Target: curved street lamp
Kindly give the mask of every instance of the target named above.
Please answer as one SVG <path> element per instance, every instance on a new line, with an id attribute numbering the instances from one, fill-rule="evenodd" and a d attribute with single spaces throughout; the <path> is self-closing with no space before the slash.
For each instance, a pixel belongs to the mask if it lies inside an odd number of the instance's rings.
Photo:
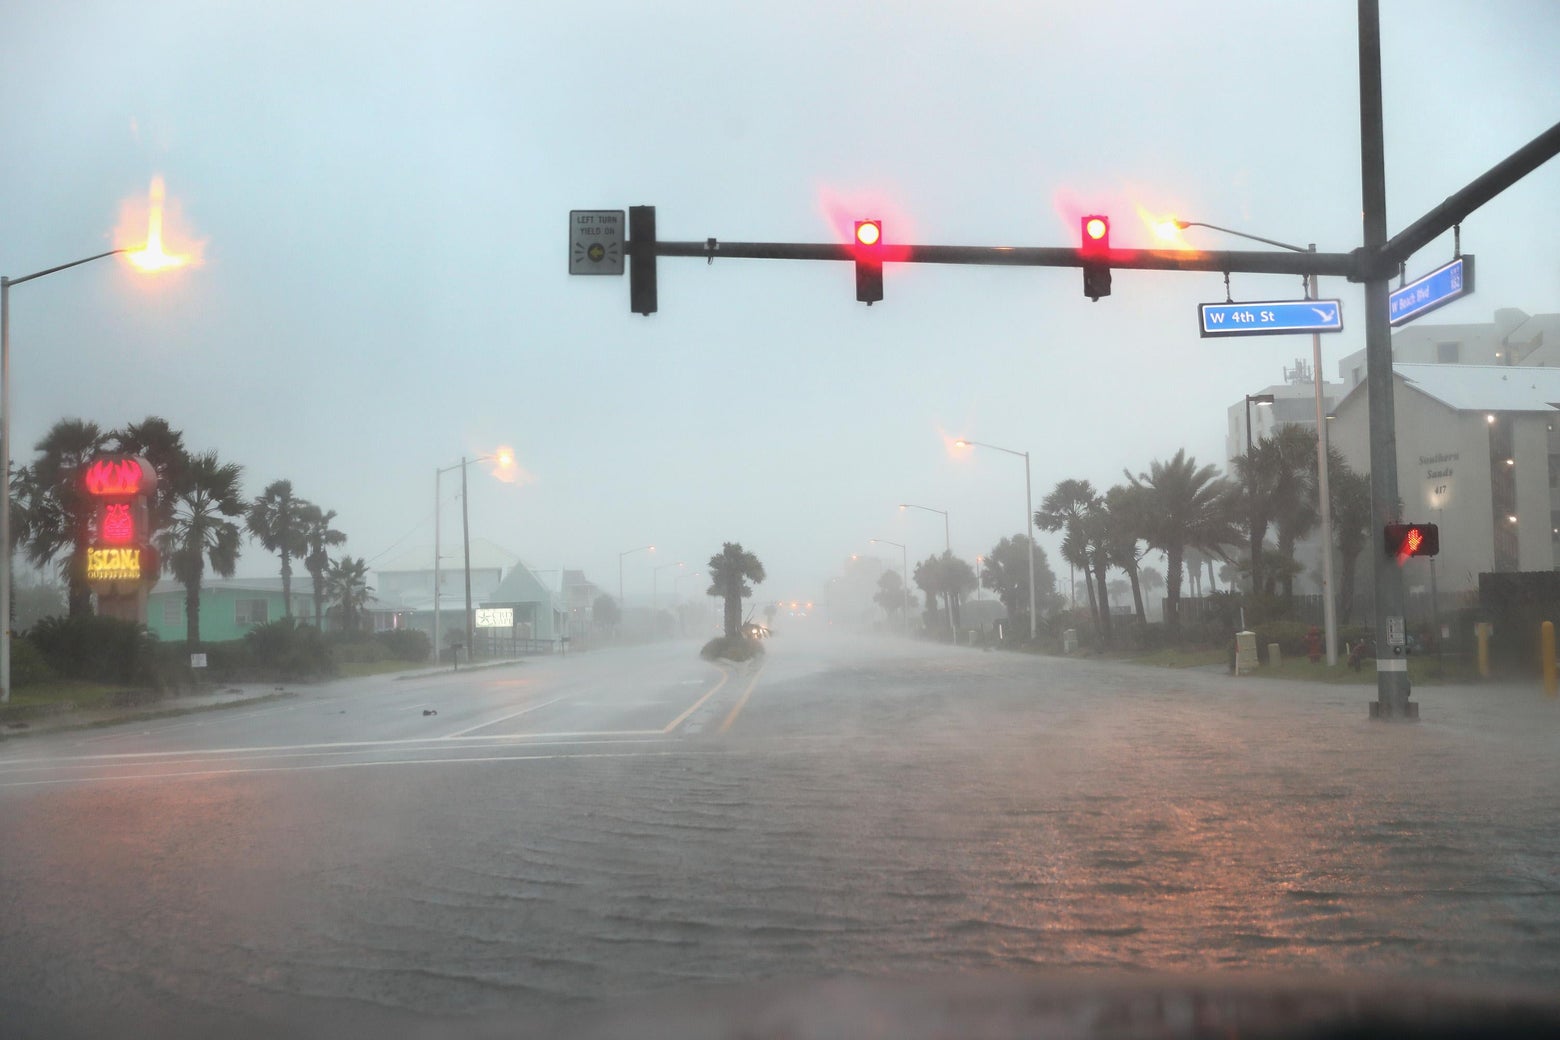
<path id="1" fill-rule="evenodd" d="M 189 261 L 189 257 L 164 253 L 162 249 L 160 212 L 155 212 L 146 244 L 138 248 L 121 247 L 15 278 L 0 276 L 0 475 L 4 476 L 4 503 L 0 507 L 0 703 L 8 703 L 11 690 L 11 521 L 9 480 L 11 469 L 11 433 L 9 296 L 11 287 L 115 255 L 127 254 L 132 264 L 144 273 L 154 273 L 182 266 Z M 160 207 L 160 185 L 159 181 L 154 187 L 154 198 Z"/>
<path id="2" fill-rule="evenodd" d="M 623 559 L 628 555 L 643 551 L 654 553 L 656 546 L 651 544 L 619 552 L 619 592 L 618 603 L 620 610 L 624 608 L 623 575 Z"/>
<path id="3" fill-rule="evenodd" d="M 1030 642 L 1035 641 L 1037 633 L 1034 551 L 1034 539 L 1032 533 L 1034 518 L 1032 502 L 1029 452 L 1016 450 L 961 438 L 955 441 L 955 445 L 961 447 L 982 447 L 1022 457 L 1025 465 L 1026 507 L 1025 523 L 1022 529 L 1026 536 L 1026 542 L 1028 553 Z"/>
<path id="4" fill-rule="evenodd" d="M 949 511 L 910 503 L 900 503 L 898 507 L 902 512 L 908 509 L 916 509 L 939 514 L 943 516 L 945 527 L 945 552 L 951 560 L 951 539 L 949 533 Z M 954 624 L 951 606 L 951 593 L 945 590 L 945 603 L 947 620 L 950 628 L 950 634 L 954 643 L 958 642 L 957 634 L 954 630 Z"/>

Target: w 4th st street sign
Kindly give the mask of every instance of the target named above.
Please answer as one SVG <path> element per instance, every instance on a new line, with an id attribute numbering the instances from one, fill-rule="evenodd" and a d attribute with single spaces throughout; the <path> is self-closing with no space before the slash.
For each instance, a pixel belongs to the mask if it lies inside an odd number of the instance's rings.
<path id="1" fill-rule="evenodd" d="M 1240 303 L 1205 303 L 1199 305 L 1200 332 L 1203 338 L 1304 333 L 1342 332 L 1341 300 L 1313 300 L 1248 302 Z"/>

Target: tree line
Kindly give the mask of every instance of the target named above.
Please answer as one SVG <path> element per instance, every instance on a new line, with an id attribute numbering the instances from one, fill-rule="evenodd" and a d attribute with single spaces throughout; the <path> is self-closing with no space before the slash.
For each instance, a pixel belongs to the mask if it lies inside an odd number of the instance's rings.
<path id="1" fill-rule="evenodd" d="M 242 465 L 222 461 L 215 451 L 193 452 L 186 447 L 182 433 L 161 417 L 153 416 L 106 431 L 96 423 L 73 418 L 60 420 L 34 445 L 35 457 L 11 476 L 13 548 L 22 548 L 33 565 L 55 567 L 67 590 L 68 617 L 92 614 L 91 590 L 86 579 L 87 549 L 93 538 L 94 504 L 82 484 L 81 475 L 94 457 L 108 452 L 144 456 L 158 473 L 158 487 L 147 509 L 163 571 L 185 588 L 186 640 L 192 648 L 200 643 L 200 591 L 207 569 L 219 577 L 233 576 L 246 533 L 280 558 L 285 617 L 292 618 L 291 584 L 294 560 L 301 563 L 313 582 L 314 626 L 320 629 L 327 604 L 340 608 L 345 628 L 356 630 L 363 609 L 372 599 L 366 559 L 330 553 L 348 540 L 345 534 L 332 526 L 337 514 L 295 494 L 291 480 L 274 480 L 254 499 L 245 501 L 241 487 Z"/>
<path id="2" fill-rule="evenodd" d="M 1123 470 L 1124 481 L 1101 492 L 1088 480 L 1069 478 L 1057 482 L 1031 517 L 1035 529 L 1061 534 L 1060 557 L 1082 575 L 1089 615 L 1105 646 L 1113 641 L 1109 574 L 1123 573 L 1137 625 L 1147 627 L 1145 593 L 1164 586 L 1166 628 L 1179 635 L 1183 582 L 1200 593 L 1204 563 L 1212 583 L 1213 561 L 1224 561 L 1229 575 L 1258 590 L 1246 601 L 1249 622 L 1292 612 L 1295 579 L 1304 570 L 1296 559 L 1296 546 L 1320 525 L 1316 432 L 1291 424 L 1255 443 L 1249 453 L 1236 457 L 1230 477 L 1179 450 L 1169 460 L 1153 460 L 1145 471 Z M 951 616 L 955 630 L 965 598 L 979 586 L 994 591 L 1018 631 L 1027 631 L 1029 592 L 1028 534 L 1004 538 L 983 557 L 979 576 L 967 562 L 946 552 L 917 563 L 912 579 L 926 596 L 925 616 L 928 628 L 937 629 Z M 1370 541 L 1370 475 L 1353 470 L 1336 450 L 1329 450 L 1328 472 L 1334 552 L 1339 563 L 1339 617 L 1346 622 L 1352 613 L 1355 580 L 1362 551 Z M 880 575 L 874 599 L 892 620 L 921 601 L 891 568 Z M 1062 606 L 1045 552 L 1035 544 L 1036 609 L 1041 618 Z M 1150 551 L 1164 554 L 1165 576 L 1142 563 Z M 1254 541 L 1260 548 L 1254 561 L 1250 549 Z"/>
<path id="3" fill-rule="evenodd" d="M 1100 494 L 1088 480 L 1066 479 L 1058 482 L 1032 517 L 1038 529 L 1062 533 L 1061 558 L 1082 573 L 1090 612 L 1103 643 L 1113 640 L 1106 575 L 1113 569 L 1125 573 L 1131 589 L 1137 623 L 1146 625 L 1141 560 L 1151 550 L 1165 554 L 1165 623 L 1172 633 L 1180 631 L 1180 602 L 1187 561 L 1223 561 L 1257 593 L 1247 601 L 1248 615 L 1281 616 L 1293 611 L 1294 579 L 1304 570 L 1296 559 L 1296 545 L 1320 525 L 1316 432 L 1292 424 L 1260 439 L 1249 452 L 1234 458 L 1233 477 L 1223 476 L 1215 465 L 1200 465 L 1182 449 L 1168 460 L 1154 460 L 1146 471 L 1123 470 L 1126 480 Z M 1355 581 L 1360 555 L 1370 540 L 1370 476 L 1353 470 L 1336 450 L 1328 450 L 1328 480 L 1334 545 L 1323 550 L 1335 552 L 1340 565 L 1339 614 L 1345 622 L 1352 612 Z"/>

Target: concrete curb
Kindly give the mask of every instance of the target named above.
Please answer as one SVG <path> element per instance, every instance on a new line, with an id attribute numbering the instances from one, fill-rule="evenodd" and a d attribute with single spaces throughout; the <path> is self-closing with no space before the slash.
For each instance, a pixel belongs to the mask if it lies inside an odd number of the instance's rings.
<path id="1" fill-rule="evenodd" d="M 296 697 L 298 691 L 280 691 L 210 703 L 171 705 L 156 707 L 58 712 L 36 720 L 7 723 L 0 730 L 0 741 L 34 735 L 104 727 L 253 705 Z"/>

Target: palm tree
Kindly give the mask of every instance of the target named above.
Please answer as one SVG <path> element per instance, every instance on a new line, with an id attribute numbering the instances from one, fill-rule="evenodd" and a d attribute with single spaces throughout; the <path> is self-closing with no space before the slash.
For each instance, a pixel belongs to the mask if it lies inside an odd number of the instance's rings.
<path id="1" fill-rule="evenodd" d="M 727 638 L 737 638 L 742 622 L 741 599 L 751 596 L 753 589 L 746 581 L 761 584 L 767 575 L 762 564 L 755 555 L 743 549 L 740 543 L 726 542 L 721 552 L 710 557 L 708 567 L 712 581 L 707 594 L 724 600 L 724 630 Z"/>
<path id="2" fill-rule="evenodd" d="M 307 502 L 294 496 L 291 481 L 283 479 L 272 482 L 248 507 L 247 528 L 266 549 L 280 555 L 284 605 L 284 616 L 291 618 L 291 559 L 307 554 L 303 510 Z"/>
<path id="3" fill-rule="evenodd" d="M 917 564 L 913 574 L 913 581 L 927 593 L 927 615 L 936 625 L 951 624 L 954 632 L 958 630 L 962 596 L 978 587 L 973 569 L 968 563 L 952 555 L 950 551 L 945 550 L 944 554 L 931 556 Z M 943 597 L 944 609 L 939 613 L 936 602 L 939 596 Z"/>
<path id="4" fill-rule="evenodd" d="M 367 584 L 368 565 L 364 558 L 354 558 L 348 555 L 332 562 L 326 575 L 326 591 L 332 602 L 341 608 L 344 628 L 350 632 L 357 632 L 360 612 L 372 601 L 374 589 Z"/>
<path id="5" fill-rule="evenodd" d="M 1329 460 L 1329 488 L 1333 518 L 1333 530 L 1341 565 L 1338 611 L 1340 622 L 1347 623 L 1352 612 L 1357 564 L 1361 554 L 1372 541 L 1370 474 L 1356 472 L 1338 456 Z"/>
<path id="6" fill-rule="evenodd" d="M 1292 600 L 1293 588 L 1295 544 L 1319 523 L 1316 475 L 1317 439 L 1315 432 L 1297 425 L 1286 425 L 1270 438 L 1264 437 L 1258 454 L 1260 463 L 1269 470 L 1271 493 L 1270 511 L 1276 525 L 1278 552 L 1290 564 L 1282 578 L 1280 592 L 1286 602 Z"/>
<path id="7" fill-rule="evenodd" d="M 59 559 L 59 569 L 68 586 L 68 614 L 73 617 L 91 614 L 91 590 L 86 581 L 86 550 L 91 537 L 94 509 L 79 477 L 91 459 L 102 451 L 108 439 L 95 423 L 74 419 L 59 420 L 34 447 L 40 454 L 31 466 L 20 469 L 11 483 L 16 496 L 28 559 L 39 566 Z"/>
<path id="8" fill-rule="evenodd" d="M 166 420 L 156 416 L 149 416 L 138 423 L 131 423 L 109 434 L 110 447 L 116 452 L 146 458 L 159 477 L 156 497 L 149 510 L 149 525 L 152 531 L 164 530 L 171 521 L 179 491 L 186 481 L 185 471 L 189 461 L 189 454 L 183 442 L 181 431 L 172 429 Z"/>
<path id="9" fill-rule="evenodd" d="M 303 526 L 305 550 L 304 563 L 311 576 L 313 583 L 314 624 L 317 629 L 322 628 L 322 619 L 325 596 L 325 577 L 330 564 L 328 548 L 344 544 L 347 535 L 330 527 L 337 514 L 334 510 L 327 512 L 312 503 L 304 503 L 300 511 L 300 518 Z"/>
<path id="10" fill-rule="evenodd" d="M 1200 467 L 1181 448 L 1169 462 L 1153 461 L 1148 472 L 1136 475 L 1126 472 L 1130 485 L 1141 490 L 1143 516 L 1147 522 L 1143 534 L 1150 547 L 1164 551 L 1167 561 L 1167 588 L 1166 621 L 1171 630 L 1179 630 L 1178 610 L 1185 548 L 1192 546 L 1206 553 L 1222 553 L 1222 546 L 1235 542 L 1239 537 L 1233 506 L 1239 497 L 1232 497 L 1231 487 L 1218 473 L 1212 464 Z"/>
<path id="11" fill-rule="evenodd" d="M 1059 482 L 1046 497 L 1033 519 L 1036 526 L 1048 532 L 1065 531 L 1061 549 L 1064 560 L 1083 570 L 1091 611 L 1104 641 L 1109 642 L 1108 603 L 1096 602 L 1096 583 L 1102 602 L 1106 591 L 1103 570 L 1103 553 L 1099 547 L 1102 533 L 1097 523 L 1093 523 L 1100 508 L 1100 498 L 1088 480 L 1067 479 Z"/>
<path id="12" fill-rule="evenodd" d="M 246 514 L 240 494 L 241 466 L 233 463 L 220 463 L 215 451 L 189 457 L 175 490 L 169 522 L 158 534 L 158 544 L 170 571 L 186 590 L 187 644 L 192 650 L 200 644 L 199 610 L 201 582 L 208 562 L 214 572 L 227 578 L 233 575 L 240 550 L 240 529 L 236 521 Z"/>
<path id="13" fill-rule="evenodd" d="M 1124 485 L 1116 485 L 1105 494 L 1104 535 L 1103 546 L 1107 563 L 1124 571 L 1128 577 L 1137 618 L 1140 625 L 1147 625 L 1147 620 L 1139 573 L 1139 562 L 1149 549 L 1142 539 L 1142 532 L 1149 522 L 1143 513 L 1141 491 Z"/>
<path id="14" fill-rule="evenodd" d="M 873 598 L 884 610 L 890 623 L 903 611 L 918 604 L 918 597 L 905 588 L 898 571 L 884 570 L 879 576 L 877 581 L 878 589 Z"/>

